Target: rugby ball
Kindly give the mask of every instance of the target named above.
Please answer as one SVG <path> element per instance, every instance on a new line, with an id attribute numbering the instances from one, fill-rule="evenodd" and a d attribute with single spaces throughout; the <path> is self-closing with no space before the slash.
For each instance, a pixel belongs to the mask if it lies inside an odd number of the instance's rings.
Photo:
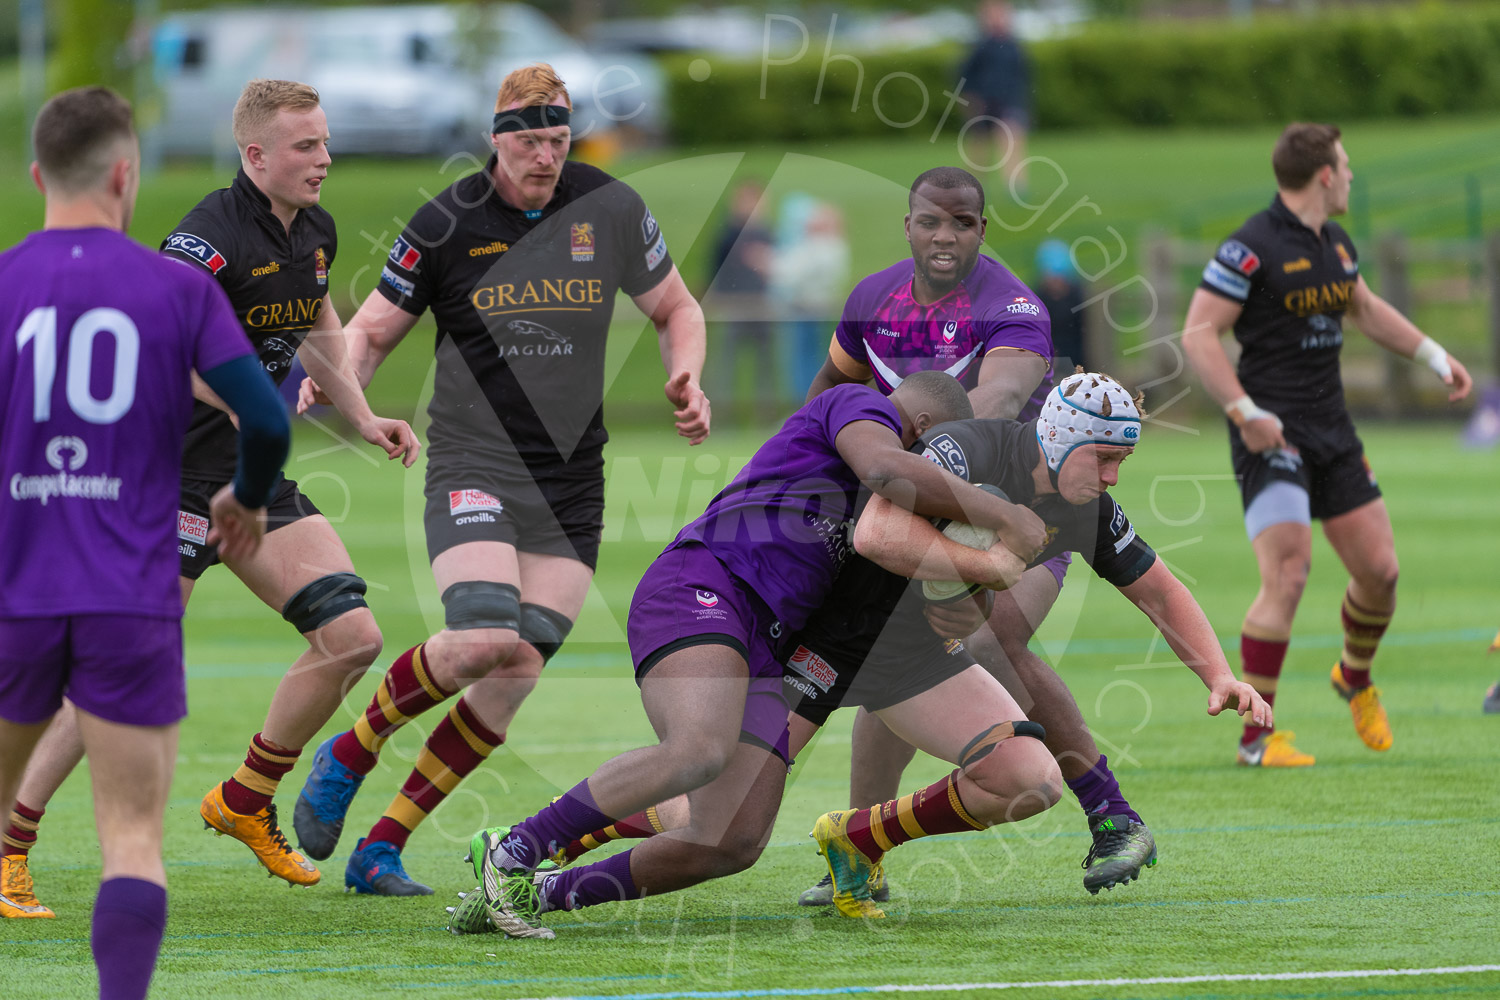
<path id="1" fill-rule="evenodd" d="M 994 545 L 998 537 L 997 531 L 960 521 L 943 519 L 934 524 L 946 538 L 974 549 L 986 550 Z M 921 585 L 923 597 L 930 602 L 951 603 L 970 597 L 983 589 L 982 585 L 955 581 L 923 580 Z M 976 484 L 981 489 L 1008 501 L 1006 494 L 997 487 L 987 484 Z"/>

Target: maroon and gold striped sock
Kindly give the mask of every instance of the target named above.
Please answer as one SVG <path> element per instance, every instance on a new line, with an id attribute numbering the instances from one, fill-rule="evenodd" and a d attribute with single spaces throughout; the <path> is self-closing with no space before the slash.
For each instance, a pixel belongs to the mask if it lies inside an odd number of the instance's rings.
<path id="1" fill-rule="evenodd" d="M 564 851 L 565 859 L 564 864 L 570 863 L 584 854 L 612 841 L 622 839 L 647 839 L 665 831 L 656 807 L 652 807 L 572 841 Z"/>
<path id="2" fill-rule="evenodd" d="M 969 830 L 981 830 L 987 827 L 973 818 L 963 806 L 957 788 L 959 770 L 955 770 L 946 777 L 921 790 L 870 808 L 857 810 L 849 819 L 846 828 L 849 837 L 871 861 L 879 860 L 883 853 L 902 843 L 923 837 Z"/>
<path id="3" fill-rule="evenodd" d="M 251 740 L 245 760 L 232 777 L 223 783 L 224 801 L 230 810 L 243 815 L 253 815 L 270 805 L 281 779 L 294 768 L 302 748 L 292 749 L 278 747 L 265 741 L 262 734 L 258 733 Z"/>
<path id="4" fill-rule="evenodd" d="M 485 727 L 467 703 L 460 698 L 428 738 L 410 775 L 382 818 L 374 824 L 366 842 L 387 841 L 402 849 L 411 832 L 473 771 L 505 740 L 503 734 L 495 734 Z"/>
<path id="5" fill-rule="evenodd" d="M 1274 705 L 1278 683 L 1289 645 L 1289 635 L 1283 635 L 1274 630 L 1253 624 L 1247 620 L 1242 626 L 1241 643 L 1241 655 L 1244 680 L 1260 693 L 1269 707 Z M 1246 721 L 1240 744 L 1248 745 L 1263 735 L 1273 731 L 1273 727 L 1264 727 Z"/>
<path id="6" fill-rule="evenodd" d="M 1356 602 L 1346 590 L 1341 609 L 1344 638 L 1341 660 L 1343 680 L 1356 690 L 1369 686 L 1371 665 L 1381 640 L 1393 616 L 1393 608 L 1383 612 L 1370 609 Z"/>
<path id="7" fill-rule="evenodd" d="M 341 763 L 358 774 L 368 774 L 374 767 L 381 749 L 394 732 L 411 719 L 446 700 L 456 692 L 443 689 L 431 678 L 424 653 L 423 643 L 398 656 L 383 678 L 366 710 L 353 727 L 335 739 L 330 753 Z"/>
<path id="8" fill-rule="evenodd" d="M 9 815 L 8 824 L 0 841 L 3 845 L 0 852 L 6 855 L 27 855 L 30 849 L 35 845 L 39 823 L 45 813 L 44 809 L 32 809 L 17 800 Z"/>

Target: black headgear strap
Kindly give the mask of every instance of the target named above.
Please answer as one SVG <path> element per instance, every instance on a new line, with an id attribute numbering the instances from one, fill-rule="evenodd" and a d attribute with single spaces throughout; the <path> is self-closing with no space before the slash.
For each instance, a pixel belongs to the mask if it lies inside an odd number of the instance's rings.
<path id="1" fill-rule="evenodd" d="M 570 109 L 565 106 L 553 105 L 533 105 L 526 107 L 495 112 L 491 134 L 540 129 L 568 125 L 570 120 Z"/>

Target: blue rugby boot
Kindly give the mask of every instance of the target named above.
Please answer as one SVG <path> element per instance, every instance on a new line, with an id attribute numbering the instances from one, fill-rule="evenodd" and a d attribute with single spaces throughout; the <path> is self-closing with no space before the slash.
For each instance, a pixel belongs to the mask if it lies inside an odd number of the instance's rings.
<path id="1" fill-rule="evenodd" d="M 306 855 L 316 860 L 325 860 L 333 854 L 341 834 L 346 814 L 364 778 L 338 761 L 332 754 L 332 745 L 336 737 L 331 737 L 319 746 L 314 756 L 311 769 L 295 805 L 293 823 L 299 846 Z"/>
<path id="2" fill-rule="evenodd" d="M 346 866 L 345 879 L 346 891 L 351 888 L 360 894 L 375 894 L 389 896 L 411 896 L 432 895 L 433 889 L 410 878 L 404 868 L 399 850 L 390 842 L 378 841 L 367 844 L 365 838 L 360 838 Z"/>

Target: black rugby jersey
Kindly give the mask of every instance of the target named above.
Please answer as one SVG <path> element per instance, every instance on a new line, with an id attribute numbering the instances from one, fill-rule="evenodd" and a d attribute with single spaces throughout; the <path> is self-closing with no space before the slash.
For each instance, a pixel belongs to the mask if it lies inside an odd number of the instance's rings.
<path id="1" fill-rule="evenodd" d="M 1338 356 L 1343 342 L 1342 320 L 1353 299 L 1359 275 L 1357 254 L 1352 240 L 1338 222 L 1326 221 L 1320 234 L 1311 230 L 1287 208 L 1278 194 L 1270 207 L 1247 220 L 1219 249 L 1205 269 L 1200 287 L 1244 306 L 1233 332 L 1242 349 L 1237 374 L 1246 392 L 1259 405 L 1279 415 L 1334 414 L 1345 412 Z"/>
<path id="2" fill-rule="evenodd" d="M 1041 554 L 1027 565 L 1029 569 L 1065 552 L 1078 552 L 1099 576 L 1117 587 L 1129 586 L 1146 573 L 1157 559 L 1154 550 L 1138 535 L 1124 511 L 1108 493 L 1083 505 L 1070 504 L 1056 493 L 1037 497 L 1031 473 L 1039 458 L 1035 419 L 1024 423 L 1006 419 L 973 419 L 942 424 L 927 431 L 912 449 L 967 482 L 997 485 L 1013 503 L 1031 508 L 1047 525 L 1047 544 Z M 893 611 L 910 619 L 910 626 L 930 630 L 921 614 L 920 584 L 914 584 L 861 557 L 852 554 L 844 565 L 825 604 L 808 622 L 807 629 L 850 636 L 867 636 L 873 643 Z"/>
<path id="3" fill-rule="evenodd" d="M 264 368 L 278 385 L 288 377 L 296 351 L 321 313 L 328 290 L 328 275 L 338 246 L 332 216 L 318 205 L 298 211 L 288 231 L 272 213 L 269 200 L 240 169 L 230 187 L 211 192 L 190 211 L 161 245 L 162 253 L 207 269 L 223 287 Z M 184 443 L 183 470 L 184 477 L 226 482 L 234 477 L 238 448 L 237 431 L 224 411 L 197 401 Z"/>
<path id="4" fill-rule="evenodd" d="M 462 178 L 417 210 L 393 246 L 377 287 L 390 302 L 413 315 L 430 308 L 437 323 L 436 368 L 429 441 L 435 455 L 446 448 L 503 464 L 514 455 L 531 468 L 553 467 L 597 454 L 607 439 L 602 413 L 605 343 L 618 290 L 635 297 L 650 290 L 672 271 L 673 264 L 657 222 L 635 190 L 594 167 L 571 161 L 564 164 L 554 196 L 536 217 L 503 201 L 490 178 L 497 159 L 492 155 L 484 170 Z"/>

